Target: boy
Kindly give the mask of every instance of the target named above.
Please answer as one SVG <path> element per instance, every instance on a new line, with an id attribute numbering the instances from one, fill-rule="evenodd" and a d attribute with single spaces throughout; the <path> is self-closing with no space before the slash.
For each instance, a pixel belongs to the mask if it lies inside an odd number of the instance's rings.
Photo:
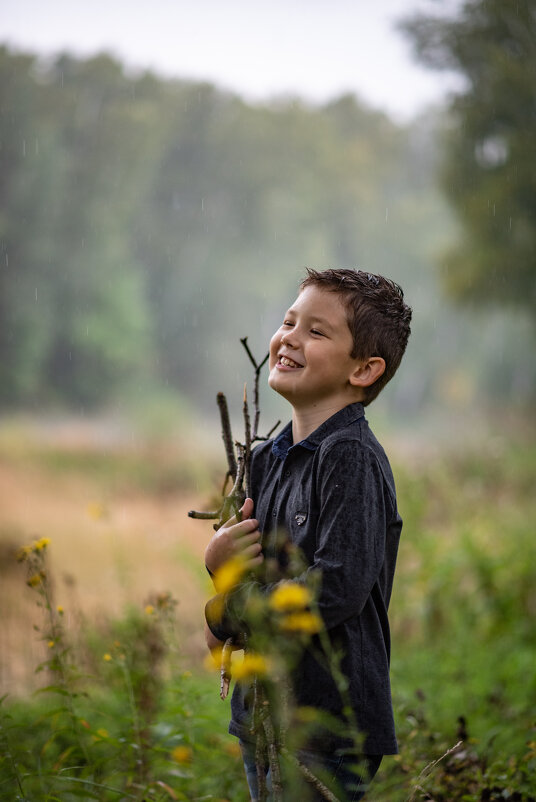
<path id="1" fill-rule="evenodd" d="M 352 801 L 362 798 L 368 780 L 376 773 L 383 755 L 397 753 L 389 681 L 389 628 L 387 616 L 402 521 L 397 510 L 394 481 L 386 455 L 367 425 L 363 408 L 375 398 L 399 367 L 410 333 L 411 309 L 404 303 L 402 289 L 386 278 L 354 270 L 308 270 L 297 298 L 270 342 L 269 385 L 292 404 L 292 419 L 279 436 L 256 447 L 251 458 L 251 499 L 245 499 L 240 523 L 234 517 L 216 532 L 205 553 L 207 567 L 212 573 L 233 555 L 241 554 L 252 568 L 261 564 L 265 556 L 274 556 L 273 534 L 282 529 L 301 550 L 311 570 L 321 574 L 318 608 L 330 640 L 343 654 L 341 668 L 346 677 L 351 704 L 363 741 L 363 761 L 366 771 L 353 773 L 356 758 L 343 751 L 352 745 L 350 739 L 324 731 L 298 754 L 301 761 L 313 769 L 320 766 L 329 771 Z M 292 677 L 297 705 L 318 708 L 344 721 L 342 698 L 330 673 L 306 650 Z M 252 801 L 257 797 L 254 749 L 248 727 L 248 690 L 237 684 L 232 699 L 232 719 L 228 730 L 240 738 Z M 224 599 L 217 597 L 206 605 L 207 644 L 212 650 L 233 633 Z M 324 799 L 313 787 L 310 799 Z"/>

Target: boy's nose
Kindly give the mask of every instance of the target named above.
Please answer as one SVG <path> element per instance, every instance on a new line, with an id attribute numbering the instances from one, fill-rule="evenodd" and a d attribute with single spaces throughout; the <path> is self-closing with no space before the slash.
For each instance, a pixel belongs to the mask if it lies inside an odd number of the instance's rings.
<path id="1" fill-rule="evenodd" d="M 293 342 L 294 336 L 293 338 L 293 333 L 289 332 L 285 332 L 282 336 L 280 341 L 282 345 L 292 348 L 296 347 Z"/>

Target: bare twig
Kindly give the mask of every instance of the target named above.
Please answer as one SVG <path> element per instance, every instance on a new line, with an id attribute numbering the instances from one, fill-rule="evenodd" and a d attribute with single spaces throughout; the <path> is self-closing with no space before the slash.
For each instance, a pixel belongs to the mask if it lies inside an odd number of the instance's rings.
<path id="1" fill-rule="evenodd" d="M 246 351 L 247 354 L 252 364 L 254 369 L 257 370 L 257 363 L 251 352 L 247 343 L 248 337 L 245 337 L 240 339 L 240 341 Z"/>
<path id="2" fill-rule="evenodd" d="M 261 709 L 264 693 L 259 682 L 258 677 L 255 677 L 253 683 L 253 705 L 252 716 L 253 724 L 252 733 L 255 738 L 255 756 L 258 798 L 259 802 L 266 802 L 267 795 L 266 776 L 266 751 L 267 747 L 266 743 L 265 732 L 261 722 Z"/>
<path id="3" fill-rule="evenodd" d="M 425 778 L 426 775 L 440 762 L 459 748 L 464 743 L 461 739 L 454 746 L 450 748 L 442 755 L 437 759 L 426 765 L 419 774 L 412 793 L 407 802 L 413 802 L 415 798 L 415 794 L 417 790 L 423 790 L 419 783 L 420 780 Z"/>
<path id="4" fill-rule="evenodd" d="M 233 439 L 228 409 L 227 400 L 223 392 L 217 393 L 217 402 L 219 409 L 222 428 L 222 437 L 227 458 L 228 468 L 228 472 L 232 479 L 235 480 L 237 471 L 237 465 L 233 445 Z"/>
<path id="5" fill-rule="evenodd" d="M 260 417 L 259 396 L 259 379 L 262 368 L 269 358 L 269 353 L 266 354 L 262 362 L 257 363 L 251 352 L 247 343 L 247 337 L 240 340 L 255 370 L 254 389 L 254 421 L 252 433 L 252 442 L 258 439 L 258 426 Z"/>
<path id="6" fill-rule="evenodd" d="M 266 436 L 261 436 L 257 435 L 255 439 L 258 441 L 264 441 L 270 439 L 271 436 L 277 427 L 280 425 L 281 421 L 279 419 L 269 431 Z"/>
<path id="7" fill-rule="evenodd" d="M 291 753 L 285 748 L 283 752 L 288 759 L 294 764 L 309 783 L 314 786 L 319 793 L 329 802 L 341 802 L 338 797 L 333 794 L 311 770 L 300 761 Z"/>
<path id="8" fill-rule="evenodd" d="M 245 435 L 244 451 L 245 459 L 245 492 L 246 496 L 249 496 L 250 490 L 250 478 L 251 456 L 252 435 L 250 418 L 247 397 L 247 388 L 244 384 L 243 405 L 244 429 Z"/>
<path id="9" fill-rule="evenodd" d="M 188 516 L 194 518 L 204 520 L 213 520 L 219 517 L 220 510 L 209 512 L 196 511 L 192 510 L 188 512 Z"/>
<path id="10" fill-rule="evenodd" d="M 220 698 L 224 701 L 228 694 L 231 678 L 230 668 L 233 645 L 233 639 L 228 637 L 222 649 L 220 672 Z"/>
<path id="11" fill-rule="evenodd" d="M 264 708 L 262 716 L 262 725 L 264 730 L 267 755 L 271 774 L 272 786 L 272 793 L 274 802 L 282 802 L 282 794 L 283 790 L 282 785 L 279 758 L 274 728 L 270 711 L 268 699 L 264 698 L 263 703 Z"/>
<path id="12" fill-rule="evenodd" d="M 217 520 L 218 523 L 213 526 L 216 529 L 231 516 L 225 517 L 225 516 L 230 507 L 234 510 L 231 514 L 235 514 L 236 486 L 236 480 L 238 472 L 237 460 L 234 452 L 233 439 L 229 415 L 227 400 L 223 392 L 217 393 L 217 403 L 219 408 L 222 431 L 222 438 L 226 454 L 228 469 L 224 479 L 222 494 L 222 504 L 219 509 L 213 512 L 203 512 L 192 510 L 188 511 L 188 516 L 193 518 L 205 520 Z M 225 493 L 229 477 L 233 480 L 234 484 L 230 494 L 226 496 Z"/>
<path id="13" fill-rule="evenodd" d="M 260 415 L 259 402 L 259 379 L 262 368 L 268 360 L 269 354 L 258 364 L 247 345 L 247 337 L 240 340 L 255 371 L 254 388 L 254 422 L 252 430 L 247 398 L 246 387 L 244 387 L 243 413 L 244 421 L 244 443 L 234 442 L 232 433 L 226 396 L 221 391 L 217 395 L 217 402 L 220 413 L 223 441 L 227 460 L 228 470 L 224 480 L 222 494 L 222 506 L 214 512 L 203 512 L 192 510 L 188 512 L 189 517 L 205 520 L 216 520 L 215 531 L 233 515 L 238 514 L 241 505 L 250 489 L 251 446 L 255 441 L 268 439 L 280 423 L 280 420 L 272 428 L 266 437 L 258 437 L 257 432 Z M 225 494 L 227 482 L 230 477 L 234 483 L 229 494 Z"/>

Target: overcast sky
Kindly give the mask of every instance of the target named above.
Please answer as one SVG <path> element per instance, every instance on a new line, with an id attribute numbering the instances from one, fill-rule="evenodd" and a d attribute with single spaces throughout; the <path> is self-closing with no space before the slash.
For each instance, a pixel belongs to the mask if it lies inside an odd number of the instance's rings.
<path id="1" fill-rule="evenodd" d="M 385 110 L 400 121 L 407 120 L 427 104 L 439 101 L 454 84 L 453 77 L 425 70 L 412 60 L 410 47 L 393 25 L 397 19 L 417 9 L 449 11 L 458 0 L 143 0 L 2 0 L 0 19 L 0 41 L 20 49 L 49 54 L 64 49 L 86 56 L 105 49 L 132 66 L 150 67 L 162 75 L 207 80 L 237 92 L 254 101 L 284 94 L 295 94 L 319 103 L 350 90 L 374 106 Z"/>

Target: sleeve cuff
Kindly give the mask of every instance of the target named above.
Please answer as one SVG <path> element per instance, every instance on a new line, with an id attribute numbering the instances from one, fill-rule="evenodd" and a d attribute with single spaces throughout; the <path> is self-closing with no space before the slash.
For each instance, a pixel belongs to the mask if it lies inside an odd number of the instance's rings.
<path id="1" fill-rule="evenodd" d="M 214 636 L 219 640 L 224 641 L 239 634 L 237 630 L 232 628 L 225 616 L 226 598 L 225 594 L 218 594 L 207 602 L 205 609 L 205 618 L 208 626 Z"/>

